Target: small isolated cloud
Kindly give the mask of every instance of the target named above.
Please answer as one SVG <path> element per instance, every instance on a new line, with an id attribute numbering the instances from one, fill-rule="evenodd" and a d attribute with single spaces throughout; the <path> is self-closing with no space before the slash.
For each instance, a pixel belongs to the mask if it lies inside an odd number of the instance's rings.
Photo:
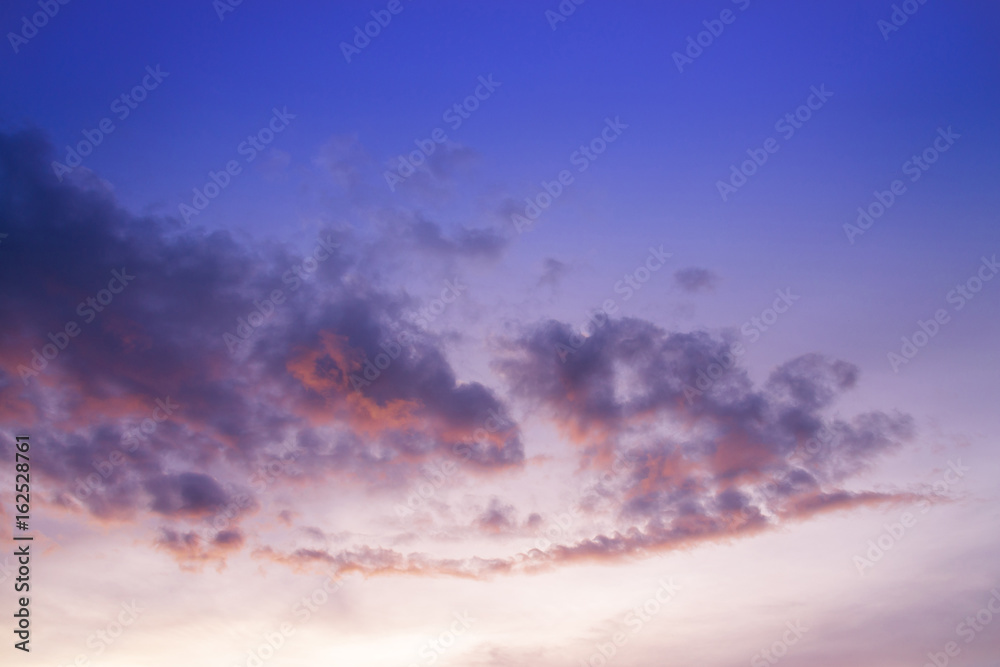
<path id="1" fill-rule="evenodd" d="M 220 531 L 208 538 L 193 531 L 179 531 L 166 527 L 161 527 L 159 535 L 155 541 L 155 545 L 175 558 L 184 570 L 199 570 L 207 563 L 214 562 L 220 571 L 224 566 L 227 556 L 243 547 L 246 541 L 244 534 L 238 530 L 233 529 Z"/>
<path id="2" fill-rule="evenodd" d="M 674 277 L 677 284 L 684 292 L 691 293 L 709 292 L 714 290 L 719 280 L 718 276 L 710 270 L 696 267 L 690 267 L 676 271 Z"/>
<path id="3" fill-rule="evenodd" d="M 553 258 L 546 258 L 543 263 L 543 270 L 542 275 L 538 282 L 538 286 L 549 285 L 553 287 L 557 286 L 568 270 L 568 265 L 560 261 Z"/>
<path id="4" fill-rule="evenodd" d="M 448 141 L 443 144 L 434 144 L 435 148 L 431 154 L 427 155 L 418 150 L 402 155 L 393 156 L 383 164 L 388 173 L 392 173 L 403 177 L 405 187 L 419 196 L 435 198 L 449 192 L 459 177 L 469 172 L 473 167 L 479 158 L 479 154 L 473 148 L 454 142 Z M 401 157 L 406 159 L 405 164 L 401 162 Z"/>
<path id="5" fill-rule="evenodd" d="M 448 237 L 437 223 L 421 219 L 413 222 L 408 229 L 399 230 L 410 238 L 417 247 L 430 251 L 459 256 L 474 257 L 497 258 L 509 241 L 496 229 L 482 228 L 461 228 Z"/>
<path id="6" fill-rule="evenodd" d="M 485 511 L 478 516 L 475 523 L 481 529 L 488 532 L 498 533 L 505 532 L 515 527 L 516 522 L 515 517 L 515 508 L 511 505 L 502 503 L 499 499 L 494 497 Z"/>
<path id="7" fill-rule="evenodd" d="M 364 171 L 372 162 L 356 134 L 332 136 L 324 145 L 315 161 L 317 165 L 325 168 L 336 183 L 346 190 L 353 190 L 360 186 L 364 178 Z"/>
<path id="8" fill-rule="evenodd" d="M 273 148 L 262 153 L 257 164 L 257 168 L 264 178 L 270 181 L 277 181 L 282 179 L 286 174 L 287 170 L 291 163 L 292 157 L 289 152 Z"/>
<path id="9" fill-rule="evenodd" d="M 449 179 L 459 172 L 470 167 L 478 159 L 478 153 L 470 147 L 453 142 L 446 142 L 427 159 L 427 169 L 438 179 Z"/>

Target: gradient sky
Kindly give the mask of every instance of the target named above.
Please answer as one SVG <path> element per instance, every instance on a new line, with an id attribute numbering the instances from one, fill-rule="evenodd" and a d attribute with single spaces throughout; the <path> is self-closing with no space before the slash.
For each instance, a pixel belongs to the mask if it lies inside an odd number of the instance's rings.
<path id="1" fill-rule="evenodd" d="M 13 545 L 14 435 L 32 437 L 32 654 L 12 649 L 13 547 L 0 550 L 2 665 L 198 666 L 537 667 L 787 664 L 791 667 L 993 666 L 1000 651 L 1000 600 L 997 400 L 1000 176 L 998 5 L 993 2 L 581 2 L 241 2 L 186 0 L 170 3 L 68 2 L 33 31 L 38 1 L 10 0 L 0 10 L 0 432 L 0 541 Z M 58 165 L 107 118 L 114 128 L 68 174 Z M 196 216 L 183 210 L 228 162 L 235 174 Z M 435 149 L 413 174 L 390 188 L 385 176 L 421 144 Z M 566 171 L 572 180 L 530 225 L 525 207 Z M 343 48 L 374 13 L 392 20 L 347 60 Z M 724 198 L 718 186 L 754 154 L 768 158 Z M 479 90 L 482 98 L 457 128 L 447 111 Z M 722 28 L 688 63 L 676 64 L 701 31 Z M 893 201 L 867 229 L 855 228 L 861 208 Z M 269 126 L 282 129 L 258 152 L 241 143 Z M 147 89 L 125 118 L 118 101 L 145 80 Z M 591 160 L 578 151 L 602 135 L 613 140 Z M 791 132 L 778 122 L 795 111 L 810 117 Z M 72 321 L 79 333 L 41 357 Z M 116 272 L 135 276 L 102 297 Z M 111 297 L 99 313 L 85 301 Z"/>

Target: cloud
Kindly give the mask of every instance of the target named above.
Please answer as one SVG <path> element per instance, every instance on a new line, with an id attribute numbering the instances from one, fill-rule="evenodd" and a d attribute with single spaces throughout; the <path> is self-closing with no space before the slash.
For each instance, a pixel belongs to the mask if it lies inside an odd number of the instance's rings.
<path id="1" fill-rule="evenodd" d="M 449 140 L 441 144 L 436 144 L 433 152 L 428 157 L 419 151 L 412 151 L 405 156 L 411 165 L 416 165 L 416 169 L 396 189 L 404 192 L 413 192 L 423 197 L 437 197 L 449 190 L 455 183 L 458 176 L 470 171 L 479 158 L 479 153 L 470 147 Z M 396 156 L 386 162 L 385 169 L 395 174 L 400 167 L 399 156 Z M 424 160 L 413 161 L 409 156 L 417 154 L 424 156 Z M 409 169 L 404 169 L 402 173 L 409 173 Z"/>
<path id="2" fill-rule="evenodd" d="M 676 283 L 684 292 L 691 293 L 708 292 L 714 290 L 719 280 L 717 275 L 707 269 L 694 267 L 680 269 L 674 273 L 674 278 Z"/>
<path id="3" fill-rule="evenodd" d="M 911 417 L 874 411 L 860 414 L 850 420 L 826 418 L 821 412 L 859 381 L 855 365 L 807 353 L 776 368 L 762 387 L 755 387 L 744 369 L 735 364 L 712 380 L 706 374 L 710 366 L 723 367 L 718 360 L 733 359 L 730 342 L 701 332 L 676 334 L 635 318 L 609 321 L 574 350 L 571 340 L 574 332 L 569 325 L 551 320 L 526 329 L 520 336 L 505 341 L 495 366 L 519 397 L 541 407 L 579 447 L 582 466 L 613 472 L 601 491 L 617 501 L 621 517 L 650 529 L 654 536 L 712 534 L 727 526 L 733 530 L 754 517 L 804 515 L 831 504 L 863 504 L 875 497 L 866 495 L 844 495 L 836 485 L 870 466 L 878 456 L 894 450 L 914 435 Z M 802 462 L 793 457 L 808 440 L 819 437 L 827 445 Z"/>
<path id="4" fill-rule="evenodd" d="M 553 258 L 544 258 L 542 275 L 538 282 L 538 286 L 547 285 L 556 287 L 568 271 L 568 266 L 564 263 Z"/>
<path id="5" fill-rule="evenodd" d="M 502 503 L 499 498 L 493 497 L 486 510 L 477 517 L 475 521 L 476 526 L 485 531 L 495 533 L 500 533 L 508 531 L 516 527 L 516 513 L 513 505 Z"/>
<path id="6" fill-rule="evenodd" d="M 155 546 L 170 553 L 186 570 L 200 570 L 205 564 L 215 563 L 220 571 L 223 567 L 227 556 L 243 547 L 245 543 L 245 536 L 238 530 L 221 530 L 209 539 L 193 531 L 180 532 L 169 528 L 161 528 L 160 533 L 155 540 Z"/>
<path id="7" fill-rule="evenodd" d="M 207 475 L 188 472 L 175 475 L 162 475 L 145 480 L 145 489 L 152 497 L 151 511 L 164 515 L 201 516 L 209 514 L 225 506 L 228 501 L 228 497 L 216 480 Z"/>
<path id="8" fill-rule="evenodd" d="M 321 148 L 313 163 L 322 167 L 341 188 L 352 193 L 358 190 L 366 180 L 367 175 L 374 163 L 365 150 L 357 134 L 331 136 Z"/>
<path id="9" fill-rule="evenodd" d="M 406 553 L 379 547 L 360 547 L 334 552 L 324 549 L 295 549 L 285 554 L 269 546 L 253 550 L 254 557 L 304 571 L 322 569 L 337 579 L 349 574 L 359 574 L 365 577 L 395 575 L 448 577 L 481 580 L 507 575 L 537 573 L 572 564 L 614 562 L 658 552 L 686 548 L 714 541 L 727 541 L 737 537 L 754 535 L 772 526 L 759 513 L 734 524 L 728 517 L 686 512 L 678 521 L 653 523 L 643 530 L 635 526 L 608 534 L 600 534 L 571 543 L 550 545 L 543 549 L 536 548 L 507 557 L 493 558 L 470 557 L 462 558 L 443 558 L 419 552 Z M 922 496 L 907 493 L 893 494 L 868 492 L 859 494 L 843 492 L 834 497 L 823 497 L 804 504 L 786 520 L 802 520 L 823 512 L 850 509 L 865 506 L 900 505 L 916 502 Z"/>
<path id="10" fill-rule="evenodd" d="M 345 484 L 388 496 L 419 484 L 424 464 L 452 460 L 467 474 L 486 476 L 519 472 L 527 459 L 520 428 L 500 393 L 479 382 L 463 380 L 450 364 L 444 341 L 414 326 L 406 314 L 411 297 L 382 283 L 372 257 L 399 259 L 407 242 L 418 252 L 457 258 L 494 257 L 506 242 L 498 231 L 461 229 L 451 235 L 412 212 L 398 212 L 367 241 L 346 230 L 321 230 L 326 257 L 305 277 L 303 256 L 286 246 L 237 240 L 230 232 L 188 229 L 172 218 L 133 215 L 120 207 L 106 188 L 57 183 L 50 170 L 51 149 L 38 134 L 0 135 L 0 226 L 4 231 L 0 280 L 19 289 L 0 291 L 0 418 L 46 442 L 32 460 L 52 503 L 99 521 L 165 522 L 155 542 L 185 565 L 226 558 L 249 542 L 246 520 L 263 506 L 255 498 L 272 484 L 321 489 Z M 610 529 L 507 558 L 446 559 L 361 545 L 339 552 L 293 548 L 284 555 L 262 545 L 256 553 L 293 566 L 324 562 L 346 572 L 432 574 L 473 577 L 537 569 L 585 559 L 603 559 L 742 535 L 835 509 L 904 501 L 907 494 L 845 490 L 846 482 L 913 436 L 912 418 L 873 410 L 847 419 L 826 415 L 837 399 L 860 381 L 857 367 L 813 353 L 786 361 L 758 386 L 737 363 L 709 378 L 709 369 L 730 354 L 730 340 L 699 332 L 670 332 L 642 319 L 608 320 L 576 349 L 571 326 L 548 320 L 500 340 L 494 367 L 513 395 L 557 426 L 576 447 L 581 469 L 602 473 L 595 495 L 614 518 Z M 479 530 L 518 535 L 516 500 L 495 497 L 474 521 Z M 135 276 L 118 292 L 108 288 L 114 272 Z M 32 371 L 33 351 L 57 351 Z M 291 527 L 297 508 L 282 507 L 280 520 Z M 818 439 L 823 445 L 797 460 L 804 443 Z M 235 354 L 223 334 L 241 338 Z M 256 473 L 261 469 L 277 471 L 267 482 Z M 60 337 L 72 321 L 80 331 Z M 153 426 L 135 437 L 137 425 Z"/>
<path id="11" fill-rule="evenodd" d="M 265 151 L 260 154 L 260 159 L 256 167 L 265 179 L 269 181 L 279 181 L 285 176 L 286 172 L 292 161 L 292 157 L 290 153 L 276 148 L 272 148 Z"/>
<path id="12" fill-rule="evenodd" d="M 431 252 L 474 258 L 476 257 L 497 258 L 510 241 L 497 230 L 484 228 L 477 229 L 467 228 L 458 229 L 451 237 L 446 236 L 439 225 L 430 221 L 419 219 L 408 225 L 396 228 L 402 233 L 404 240 L 411 240 L 419 247 Z"/>
<path id="13" fill-rule="evenodd" d="M 281 460 L 281 444 L 297 443 L 303 475 L 283 477 L 282 483 L 317 483 L 334 476 L 346 483 L 395 487 L 412 484 L 410 472 L 427 460 L 452 458 L 483 474 L 520 465 L 524 457 L 519 431 L 501 399 L 483 384 L 458 380 L 440 341 L 406 324 L 407 294 L 382 288 L 365 262 L 383 238 L 362 242 L 344 230 L 321 230 L 329 256 L 306 277 L 302 255 L 287 246 L 240 241 L 228 232 L 184 228 L 177 219 L 134 215 L 121 208 L 106 189 L 57 182 L 50 169 L 51 148 L 38 133 L 0 134 L 0 226 L 5 232 L 0 280 L 18 288 L 0 292 L 0 331 L 6 343 L 0 353 L 0 402 L 3 425 L 29 429 L 48 446 L 38 452 L 34 468 L 51 490 L 50 501 L 101 520 L 138 521 L 151 514 L 180 524 L 202 521 L 233 501 L 227 489 L 245 486 L 251 473 Z M 428 224 L 411 232 L 441 251 L 476 256 L 495 252 L 496 242 L 488 233 L 464 232 L 452 238 Z M 373 384 L 358 388 L 348 378 L 385 352 L 383 344 L 406 329 L 414 341 Z M 358 152 L 350 141 L 339 148 L 346 156 L 330 162 L 349 183 Z M 492 410 L 510 423 L 504 431 L 478 432 Z M 176 527 L 167 541 L 173 554 L 185 550 L 184 528 Z M 240 323 L 251 332 L 232 354 L 223 334 L 239 337 Z M 108 288 L 115 271 L 133 277 L 124 288 Z M 54 349 L 62 347 L 53 359 L 33 358 L 33 350 Z M 126 435 L 146 421 L 156 428 L 137 438 Z M 157 405 L 165 399 L 181 406 L 165 416 Z M 63 335 L 69 321 L 79 328 L 72 337 Z M 226 537 L 217 547 L 236 545 Z M 269 300 L 280 289 L 280 304 Z"/>
<path id="14" fill-rule="evenodd" d="M 505 340 L 496 367 L 523 400 L 542 407 L 579 445 L 583 465 L 601 470 L 596 492 L 613 511 L 614 528 L 595 534 L 585 534 L 589 522 L 578 523 L 577 538 L 561 530 L 561 543 L 542 542 L 535 548 L 501 558 L 439 558 L 431 554 L 362 547 L 333 551 L 299 548 L 283 554 L 269 547 L 255 551 L 256 556 L 296 568 L 323 566 L 338 576 L 353 572 L 368 576 L 399 574 L 486 579 L 501 575 L 536 572 L 573 563 L 613 561 L 645 554 L 747 536 L 830 512 L 877 506 L 910 504 L 928 496 L 906 491 L 849 491 L 840 484 L 914 436 L 911 417 L 868 411 L 850 420 L 826 418 L 821 412 L 859 381 L 857 367 L 813 353 L 797 357 L 776 368 L 762 386 L 756 388 L 738 365 L 710 386 L 685 396 L 698 382 L 699 371 L 729 351 L 729 341 L 698 333 L 672 333 L 638 319 L 612 320 L 596 331 L 574 354 L 560 355 L 560 346 L 569 346 L 573 331 L 568 324 L 550 321 L 525 329 L 521 335 Z M 474 522 L 482 529 L 500 531 L 515 528 L 515 506 L 495 497 Z M 804 440 L 823 434 L 823 447 L 804 462 L 794 458 Z M 527 527 L 538 527 L 544 520 L 533 512 Z"/>

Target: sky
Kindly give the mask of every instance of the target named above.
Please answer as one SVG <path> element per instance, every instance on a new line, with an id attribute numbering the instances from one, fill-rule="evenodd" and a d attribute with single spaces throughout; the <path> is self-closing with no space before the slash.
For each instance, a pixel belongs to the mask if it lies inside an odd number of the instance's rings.
<path id="1" fill-rule="evenodd" d="M 730 666 L 988 667 L 1000 653 L 1000 459 L 996 413 L 1000 288 L 998 75 L 1000 8 L 993 2 L 888 1 L 824 3 L 578 1 L 260 3 L 207 0 L 149 3 L 10 0 L 0 8 L 0 534 L 2 665 L 299 667 Z M 29 520 L 20 521 L 17 472 L 30 471 Z M 30 545 L 26 579 L 15 553 Z"/>

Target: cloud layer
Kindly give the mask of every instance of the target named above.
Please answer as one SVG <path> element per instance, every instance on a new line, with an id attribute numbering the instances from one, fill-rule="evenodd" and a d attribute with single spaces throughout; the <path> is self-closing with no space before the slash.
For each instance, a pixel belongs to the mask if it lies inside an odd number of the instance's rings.
<path id="1" fill-rule="evenodd" d="M 229 506 L 239 507 L 230 524 L 256 509 L 256 502 L 235 503 L 238 494 L 254 494 L 252 473 L 284 459 L 292 449 L 305 480 L 336 477 L 366 485 L 407 485 L 412 472 L 429 459 L 455 459 L 482 473 L 520 465 L 524 456 L 519 432 L 497 394 L 480 384 L 459 382 L 440 342 L 413 325 L 408 294 L 383 288 L 362 260 L 372 249 L 345 230 L 321 229 L 313 251 L 303 256 L 288 247 L 240 242 L 227 232 L 183 229 L 176 219 L 134 216 L 121 208 L 101 183 L 58 183 L 50 173 L 51 148 L 34 132 L 0 137 L 0 224 L 6 233 L 0 279 L 18 287 L 0 293 L 1 328 L 6 344 L 0 356 L 0 398 L 5 422 L 28 428 L 49 443 L 35 462 L 53 502 L 101 520 L 126 520 L 151 515 L 173 520 L 208 522 Z M 496 251 L 490 235 L 463 231 L 453 238 L 428 221 L 411 227 L 414 239 L 437 252 L 475 256 Z M 164 543 L 177 552 L 186 550 L 182 532 L 166 532 Z M 502 415 L 506 429 L 486 432 L 480 427 L 491 414 Z M 241 541 L 221 532 L 214 539 L 227 546 Z M 125 276 L 125 285 L 111 281 L 117 273 Z"/>
<path id="2" fill-rule="evenodd" d="M 460 379 L 448 359 L 446 343 L 416 325 L 408 293 L 383 282 L 368 260 L 377 253 L 434 253 L 456 261 L 498 257 L 508 242 L 494 231 L 461 229 L 453 233 L 415 213 L 385 210 L 380 239 L 363 241 L 349 229 L 322 229 L 305 255 L 285 246 L 241 241 L 225 231 L 186 230 L 175 219 L 132 215 L 97 181 L 56 182 L 49 169 L 50 149 L 37 133 L 0 136 L 0 223 L 6 234 L 0 278 L 19 289 L 0 292 L 0 327 L 7 344 L 0 354 L 0 401 L 4 422 L 29 427 L 47 443 L 36 461 L 50 503 L 101 521 L 136 521 L 152 516 L 163 523 L 153 542 L 188 564 L 223 558 L 249 543 L 242 522 L 262 509 L 261 498 L 272 481 L 318 488 L 333 480 L 374 492 L 412 488 L 429 462 L 452 461 L 468 476 L 521 471 L 527 459 L 522 431 L 500 390 Z M 908 499 L 910 495 L 847 491 L 843 483 L 912 436 L 912 421 L 904 415 L 869 412 L 847 420 L 826 418 L 824 412 L 859 380 L 856 366 L 811 353 L 776 367 L 763 386 L 755 387 L 732 354 L 730 342 L 703 332 L 670 333 L 643 319 L 610 320 L 577 346 L 570 325 L 555 321 L 521 325 L 521 334 L 501 340 L 493 366 L 511 397 L 562 432 L 583 470 L 601 474 L 587 508 L 613 516 L 613 530 L 494 559 L 449 559 L 364 545 L 334 553 L 304 547 L 284 554 L 264 543 L 254 552 L 287 564 L 333 563 L 340 571 L 438 573 L 477 577 L 586 559 L 615 557 L 751 532 L 826 510 Z M 535 513 L 520 528 L 516 516 L 529 514 L 517 497 L 493 497 L 470 524 L 478 534 L 537 534 L 545 518 Z M 329 145 L 320 163 L 335 171 L 343 187 L 355 185 L 361 148 L 352 140 Z M 677 275 L 687 291 L 708 288 L 715 278 L 701 269 Z"/>

